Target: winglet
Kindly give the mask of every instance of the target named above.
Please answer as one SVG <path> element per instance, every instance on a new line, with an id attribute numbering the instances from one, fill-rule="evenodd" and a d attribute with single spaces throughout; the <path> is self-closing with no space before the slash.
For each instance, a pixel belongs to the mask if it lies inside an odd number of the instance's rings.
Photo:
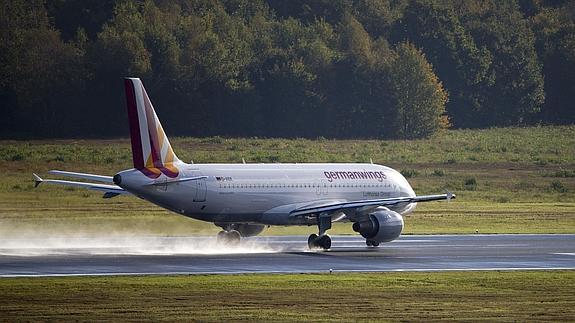
<path id="1" fill-rule="evenodd" d="M 37 175 L 38 174 L 33 173 L 34 186 L 35 188 L 39 186 L 43 181 L 43 179 Z"/>

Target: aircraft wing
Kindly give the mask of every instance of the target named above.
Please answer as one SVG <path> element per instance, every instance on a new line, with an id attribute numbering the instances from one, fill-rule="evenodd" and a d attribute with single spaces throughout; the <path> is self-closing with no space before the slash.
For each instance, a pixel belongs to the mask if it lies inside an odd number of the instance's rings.
<path id="1" fill-rule="evenodd" d="M 59 180 L 43 179 L 35 173 L 33 175 L 35 184 L 35 188 L 42 183 L 46 183 L 57 184 L 76 187 L 86 188 L 88 189 L 100 191 L 104 193 L 103 198 L 109 198 L 114 197 L 121 194 L 132 194 L 116 185 L 82 182 Z M 86 176 L 92 176 L 92 179 L 98 180 L 95 178 L 100 177 L 105 178 L 106 176 L 95 175 L 89 174 L 77 173 L 65 172 L 69 173 L 64 176 L 69 176 L 83 178 L 89 178 Z M 65 175 L 63 174 L 52 171 L 49 173 Z"/>
<path id="2" fill-rule="evenodd" d="M 297 208 L 290 212 L 290 216 L 296 217 L 323 213 L 333 213 L 335 212 L 368 207 L 389 206 L 395 205 L 401 203 L 411 203 L 431 201 L 442 200 L 449 200 L 456 197 L 454 193 L 448 192 L 445 194 L 431 195 L 427 195 L 411 197 L 403 197 L 379 199 L 353 201 L 339 202 L 318 206 Z"/>

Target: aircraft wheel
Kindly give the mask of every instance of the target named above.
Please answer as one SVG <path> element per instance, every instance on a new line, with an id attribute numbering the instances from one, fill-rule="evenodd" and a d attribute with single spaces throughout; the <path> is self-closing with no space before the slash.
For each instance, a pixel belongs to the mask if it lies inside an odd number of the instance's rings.
<path id="1" fill-rule="evenodd" d="M 379 246 L 379 242 L 375 241 L 376 240 L 367 239 L 366 241 L 366 245 L 370 247 L 375 247 Z"/>
<path id="2" fill-rule="evenodd" d="M 318 237 L 318 235 L 316 234 L 311 234 L 308 238 L 308 245 L 309 249 L 317 249 L 318 247 L 317 243 Z"/>
<path id="3" fill-rule="evenodd" d="M 325 235 L 320 236 L 317 241 L 318 245 L 323 249 L 326 250 L 331 248 L 331 238 L 329 235 L 325 234 Z"/>
<path id="4" fill-rule="evenodd" d="M 241 236 L 239 232 L 235 230 L 230 230 L 232 231 L 222 231 L 218 232 L 217 239 L 218 243 L 220 243 L 226 245 L 235 245 L 239 244 L 241 237 Z"/>
<path id="5" fill-rule="evenodd" d="M 240 231 L 232 230 L 227 233 L 228 239 L 230 245 L 238 245 L 241 239 L 241 234 L 238 232 Z"/>
<path id="6" fill-rule="evenodd" d="M 331 239 L 329 235 L 325 235 L 319 236 L 316 234 L 311 234 L 308 239 L 308 245 L 309 249 L 322 249 L 326 250 L 331 248 Z"/>

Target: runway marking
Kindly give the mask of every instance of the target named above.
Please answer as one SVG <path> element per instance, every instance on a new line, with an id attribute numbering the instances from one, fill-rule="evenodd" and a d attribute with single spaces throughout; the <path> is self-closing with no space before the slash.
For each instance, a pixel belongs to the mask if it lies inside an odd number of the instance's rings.
<path id="1" fill-rule="evenodd" d="M 552 254 L 558 255 L 562 255 L 575 256 L 575 253 L 554 253 Z"/>

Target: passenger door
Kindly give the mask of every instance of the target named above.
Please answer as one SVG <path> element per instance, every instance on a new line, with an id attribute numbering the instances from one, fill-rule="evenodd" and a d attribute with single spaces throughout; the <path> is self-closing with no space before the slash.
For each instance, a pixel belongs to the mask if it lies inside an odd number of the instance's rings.
<path id="1" fill-rule="evenodd" d="M 206 180 L 207 179 L 203 178 L 198 180 L 192 181 L 195 183 L 196 187 L 196 191 L 195 196 L 193 200 L 195 202 L 204 202 L 206 199 L 207 186 L 206 185 Z"/>

